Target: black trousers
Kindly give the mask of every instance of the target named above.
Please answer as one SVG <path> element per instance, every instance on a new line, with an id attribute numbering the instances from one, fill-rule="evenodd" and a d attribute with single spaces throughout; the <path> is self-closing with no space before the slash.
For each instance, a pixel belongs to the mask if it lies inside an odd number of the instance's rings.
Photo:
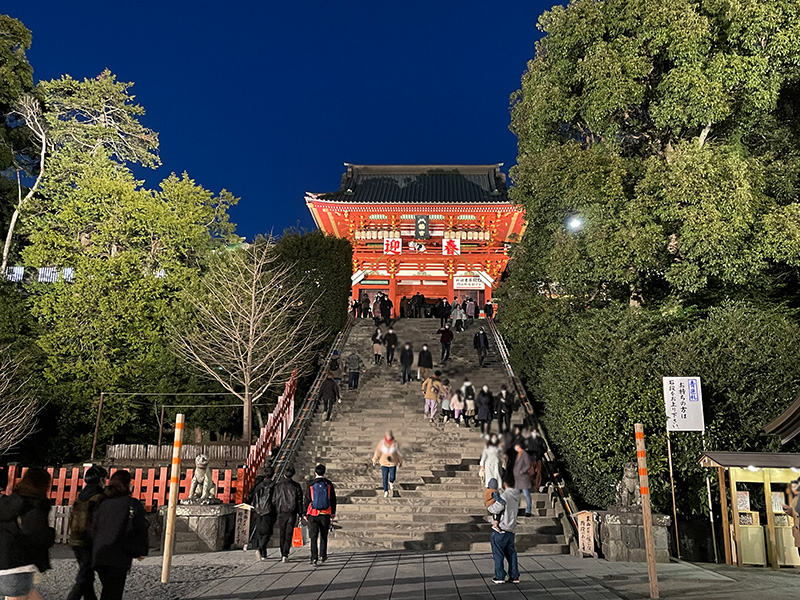
<path id="1" fill-rule="evenodd" d="M 95 567 L 102 585 L 101 600 L 122 600 L 129 567 L 109 566 L 99 566 Z"/>
<path id="2" fill-rule="evenodd" d="M 330 397 L 323 397 L 324 409 L 326 416 L 326 420 L 330 420 L 331 415 L 333 407 L 337 399 Z"/>
<path id="3" fill-rule="evenodd" d="M 395 347 L 391 347 L 387 346 L 386 355 L 387 364 L 391 365 L 394 359 L 395 351 Z"/>
<path id="4" fill-rule="evenodd" d="M 478 348 L 477 351 L 479 361 L 479 365 L 482 367 L 488 352 L 487 348 Z"/>
<path id="5" fill-rule="evenodd" d="M 446 343 L 441 343 L 442 350 L 441 357 L 441 362 L 443 362 L 449 359 L 450 358 L 450 354 L 451 344 L 450 342 Z"/>
<path id="6" fill-rule="evenodd" d="M 72 547 L 73 551 L 78 564 L 78 570 L 73 587 L 67 597 L 67 600 L 97 600 L 97 596 L 94 589 L 94 570 L 92 567 L 92 551 L 91 547 Z"/>
<path id="7" fill-rule="evenodd" d="M 266 513 L 268 514 L 258 515 L 255 529 L 257 547 L 262 557 L 266 557 L 267 546 L 271 537 L 273 528 L 276 520 L 276 515 L 273 513 Z"/>
<path id="8" fill-rule="evenodd" d="M 327 547 L 328 535 L 330 527 L 331 519 L 329 515 L 308 516 L 308 525 L 311 554 L 311 560 L 316 561 L 319 557 L 324 561 L 327 557 Z M 319 538 L 319 550 L 317 546 Z"/>
<path id="9" fill-rule="evenodd" d="M 511 431 L 511 424 L 512 412 L 500 413 L 498 417 L 498 422 L 499 432 L 502 433 L 505 431 Z"/>
<path id="10" fill-rule="evenodd" d="M 292 545 L 294 528 L 297 521 L 297 515 L 294 513 L 278 513 L 277 518 L 277 525 L 279 529 L 280 541 L 280 551 L 282 557 L 288 557 Z"/>

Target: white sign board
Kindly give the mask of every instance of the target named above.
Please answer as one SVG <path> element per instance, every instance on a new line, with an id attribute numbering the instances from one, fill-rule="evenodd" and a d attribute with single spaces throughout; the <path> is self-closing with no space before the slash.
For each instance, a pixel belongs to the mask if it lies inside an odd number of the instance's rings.
<path id="1" fill-rule="evenodd" d="M 460 240 L 461 239 L 443 238 L 442 247 L 442 255 L 449 256 L 461 255 Z"/>
<path id="2" fill-rule="evenodd" d="M 484 284 L 480 277 L 465 277 L 455 276 L 454 279 L 454 289 L 460 289 L 458 290 L 469 289 L 484 289 Z"/>
<path id="3" fill-rule="evenodd" d="M 705 431 L 701 384 L 700 377 L 663 377 L 663 385 L 668 431 Z"/>
<path id="4" fill-rule="evenodd" d="M 594 544 L 594 516 L 592 512 L 588 511 L 579 511 L 575 516 L 578 528 L 579 548 L 582 554 L 595 555 Z"/>
<path id="5" fill-rule="evenodd" d="M 390 255 L 402 255 L 402 238 L 385 238 L 383 246 L 383 253 Z"/>

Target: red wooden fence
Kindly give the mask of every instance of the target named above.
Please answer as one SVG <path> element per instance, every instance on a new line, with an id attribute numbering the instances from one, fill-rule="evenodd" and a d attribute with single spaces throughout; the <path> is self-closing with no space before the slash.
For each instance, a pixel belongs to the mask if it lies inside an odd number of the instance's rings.
<path id="1" fill-rule="evenodd" d="M 223 503 L 242 502 L 252 487 L 258 470 L 284 438 L 294 418 L 294 401 L 297 384 L 297 370 L 285 385 L 284 392 L 279 398 L 274 411 L 270 413 L 266 425 L 262 428 L 257 442 L 251 446 L 246 466 L 236 469 L 212 469 L 212 479 L 217 485 L 217 496 Z M 169 467 L 131 469 L 133 490 L 132 495 L 142 501 L 147 511 L 154 511 L 168 503 Z M 61 468 L 57 470 L 51 467 L 47 469 L 53 478 L 49 496 L 56 506 L 72 506 L 83 484 L 81 468 Z M 11 464 L 8 468 L 8 483 L 5 493 L 10 494 L 27 469 Z M 190 468 L 181 474 L 179 499 L 188 498 L 194 469 Z M 110 475 L 119 469 L 111 468 Z"/>
<path id="2" fill-rule="evenodd" d="M 133 490 L 132 496 L 142 501 L 147 511 L 154 511 L 168 503 L 169 469 L 165 467 L 131 470 Z M 73 504 L 82 486 L 81 468 L 62 468 L 57 471 L 53 468 L 47 468 L 53 478 L 49 496 L 56 506 L 67 506 Z M 211 469 L 212 479 L 217 485 L 217 497 L 224 503 L 230 503 L 236 499 L 238 492 L 237 483 L 243 481 L 244 468 L 223 470 Z M 16 484 L 22 477 L 27 468 L 10 465 L 8 469 L 8 485 L 5 493 L 10 494 Z M 188 499 L 194 469 L 189 468 L 181 475 L 179 499 Z M 112 468 L 110 474 L 119 469 Z"/>

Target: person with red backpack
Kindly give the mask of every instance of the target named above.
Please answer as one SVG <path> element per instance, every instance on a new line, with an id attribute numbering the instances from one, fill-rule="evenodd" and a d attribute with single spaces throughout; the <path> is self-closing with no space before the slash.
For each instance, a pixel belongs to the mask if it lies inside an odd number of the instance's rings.
<path id="1" fill-rule="evenodd" d="M 332 482 L 325 478 L 326 467 L 320 464 L 315 467 L 315 477 L 306 485 L 304 501 L 311 549 L 310 564 L 315 567 L 320 559 L 324 563 L 327 559 L 327 541 L 332 519 L 335 519 L 337 503 L 335 488 Z M 316 546 L 319 538 L 319 548 Z"/>

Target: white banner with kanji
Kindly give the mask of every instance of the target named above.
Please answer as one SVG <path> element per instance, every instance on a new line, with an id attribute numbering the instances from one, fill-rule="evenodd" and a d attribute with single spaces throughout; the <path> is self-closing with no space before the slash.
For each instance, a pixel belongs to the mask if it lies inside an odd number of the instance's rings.
<path id="1" fill-rule="evenodd" d="M 384 238 L 383 253 L 390 255 L 402 255 L 402 238 Z"/>
<path id="2" fill-rule="evenodd" d="M 442 244 L 442 255 L 449 256 L 455 256 L 461 254 L 460 239 L 444 238 Z"/>
<path id="3" fill-rule="evenodd" d="M 663 377 L 663 385 L 668 431 L 705 431 L 701 385 L 700 377 Z"/>

